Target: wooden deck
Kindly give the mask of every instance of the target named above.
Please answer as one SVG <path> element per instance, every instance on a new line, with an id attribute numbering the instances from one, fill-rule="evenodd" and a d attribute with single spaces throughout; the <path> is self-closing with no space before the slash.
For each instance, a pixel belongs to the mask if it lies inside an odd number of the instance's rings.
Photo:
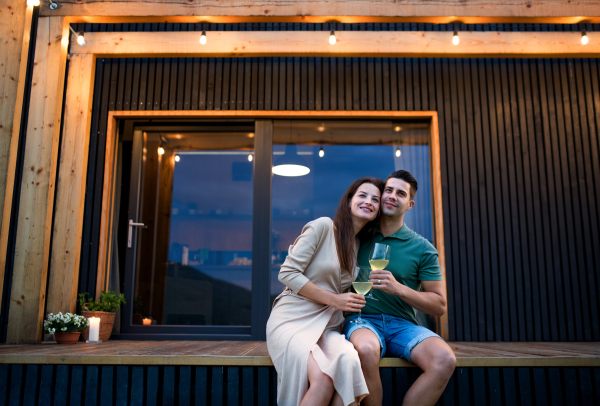
<path id="1" fill-rule="evenodd" d="M 60 345 L 53 343 L 46 343 L 39 345 L 0 345 L 0 364 L 60 364 L 111 365 L 181 365 L 272 366 L 265 342 L 237 341 L 224 342 L 219 341 L 109 341 L 99 344 Z M 600 343 L 566 342 L 531 342 L 513 343 L 497 342 L 489 343 L 451 342 L 450 345 L 456 354 L 458 367 L 600 367 Z M 412 367 L 409 363 L 400 359 L 384 358 L 381 362 L 381 367 Z"/>

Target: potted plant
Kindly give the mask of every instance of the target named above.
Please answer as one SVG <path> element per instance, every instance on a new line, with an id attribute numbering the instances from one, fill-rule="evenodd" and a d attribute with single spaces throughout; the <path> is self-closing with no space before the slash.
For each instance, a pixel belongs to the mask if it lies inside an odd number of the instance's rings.
<path id="1" fill-rule="evenodd" d="M 99 340 L 103 341 L 107 341 L 111 335 L 115 318 L 115 312 L 119 310 L 121 305 L 126 303 L 123 293 L 117 296 L 114 291 L 102 291 L 99 301 L 94 301 L 87 292 L 79 294 L 79 304 L 82 310 L 81 312 L 83 316 L 87 318 L 92 317 L 96 317 L 100 318 L 100 327 Z M 83 339 L 88 341 L 89 335 L 89 329 L 85 329 L 83 332 Z"/>
<path id="2" fill-rule="evenodd" d="M 85 317 L 69 313 L 61 314 L 63 313 L 54 314 L 50 313 L 44 323 L 44 331 L 50 334 L 53 334 L 55 341 L 59 344 L 76 344 L 82 332 L 88 328 L 89 322 Z"/>

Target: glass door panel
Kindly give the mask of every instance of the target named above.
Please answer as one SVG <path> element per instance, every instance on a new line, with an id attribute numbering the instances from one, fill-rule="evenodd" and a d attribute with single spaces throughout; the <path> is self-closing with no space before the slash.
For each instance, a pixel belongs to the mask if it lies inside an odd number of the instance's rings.
<path id="1" fill-rule="evenodd" d="M 134 266 L 133 297 L 131 325 L 194 326 L 251 326 L 253 169 L 253 132 L 201 132 L 177 134 L 146 132 L 138 144 L 142 156 L 140 160 L 133 159 L 132 174 L 138 173 L 137 186 L 133 176 L 130 201 L 138 204 L 131 212 L 132 232 L 132 245 L 127 254 Z M 139 167 L 136 172 L 133 167 L 139 160 Z M 134 156 L 136 152 L 136 143 L 134 139 Z"/>

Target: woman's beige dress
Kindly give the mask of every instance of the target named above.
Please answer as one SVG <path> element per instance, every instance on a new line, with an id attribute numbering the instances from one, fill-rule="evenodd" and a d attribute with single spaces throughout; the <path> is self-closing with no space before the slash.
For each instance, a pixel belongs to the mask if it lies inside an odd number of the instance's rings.
<path id="1" fill-rule="evenodd" d="M 347 291 L 356 277 L 356 266 L 352 275 L 345 271 L 341 271 L 337 254 L 332 220 L 325 217 L 308 223 L 289 251 L 288 255 L 279 273 L 279 280 L 288 287 L 276 298 L 267 326 L 267 340 L 268 350 L 278 374 L 278 386 L 277 401 L 279 406 L 287 406 L 298 405 L 308 389 L 307 363 L 311 351 L 322 372 L 330 376 L 345 405 L 358 401 L 368 395 L 368 391 L 361 368 L 359 357 L 353 346 L 339 331 L 344 319 L 341 310 L 311 300 L 298 294 L 300 290 L 309 280 L 321 288 L 337 294 Z"/>

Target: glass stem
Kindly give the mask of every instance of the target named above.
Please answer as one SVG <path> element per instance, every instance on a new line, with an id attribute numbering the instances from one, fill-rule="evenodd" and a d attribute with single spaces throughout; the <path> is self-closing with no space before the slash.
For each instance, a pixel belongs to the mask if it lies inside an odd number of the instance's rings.
<path id="1" fill-rule="evenodd" d="M 361 315 L 361 311 L 359 308 L 358 322 L 360 323 L 362 322 Z"/>

